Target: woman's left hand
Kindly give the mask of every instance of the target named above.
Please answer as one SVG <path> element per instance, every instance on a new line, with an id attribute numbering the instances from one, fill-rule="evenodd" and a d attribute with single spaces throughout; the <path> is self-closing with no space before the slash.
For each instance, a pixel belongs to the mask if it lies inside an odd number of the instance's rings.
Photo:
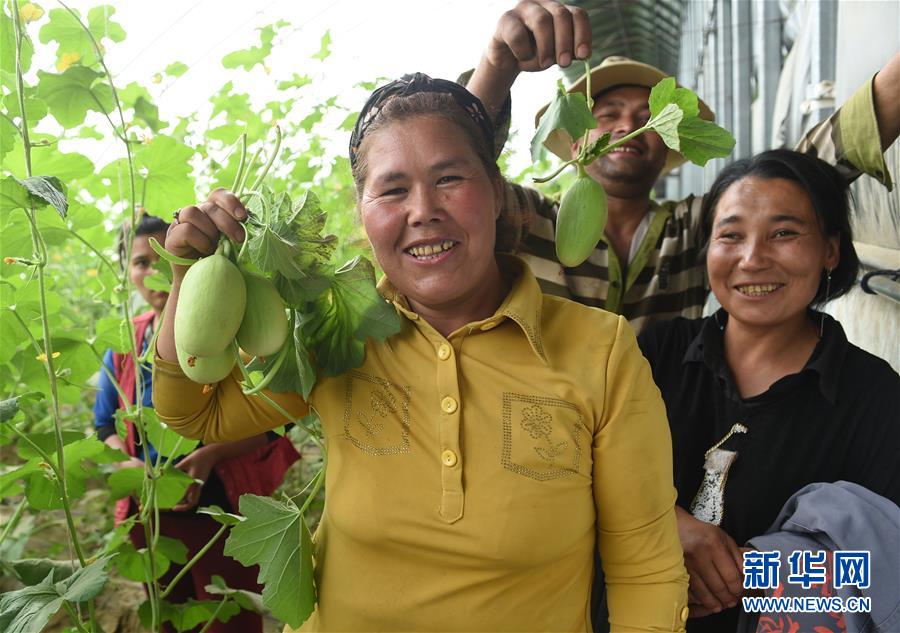
<path id="1" fill-rule="evenodd" d="M 202 486 L 207 480 L 213 468 L 218 461 L 218 457 L 215 445 L 200 446 L 174 466 L 184 472 L 192 478 L 202 483 L 195 482 L 190 485 L 180 503 L 173 507 L 172 511 L 181 512 L 190 510 L 197 506 Z"/>

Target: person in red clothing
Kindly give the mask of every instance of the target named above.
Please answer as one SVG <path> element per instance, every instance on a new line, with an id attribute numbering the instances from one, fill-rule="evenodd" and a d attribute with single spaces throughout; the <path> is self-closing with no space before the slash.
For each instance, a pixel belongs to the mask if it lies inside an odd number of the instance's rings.
<path id="1" fill-rule="evenodd" d="M 239 495 L 247 493 L 269 496 L 281 482 L 288 467 L 300 457 L 288 438 L 273 434 L 261 434 L 239 441 L 200 445 L 174 465 L 200 483 L 191 484 L 180 503 L 170 510 L 160 512 L 159 530 L 162 535 L 180 540 L 188 548 L 188 561 L 210 540 L 221 526 L 211 518 L 193 511 L 198 507 L 217 505 L 230 512 L 237 512 Z M 115 431 L 115 411 L 125 406 L 110 377 L 114 375 L 130 404 L 134 402 L 138 375 L 141 381 L 143 407 L 152 408 L 150 366 L 142 366 L 137 372 L 132 354 L 120 354 L 107 350 L 103 362 L 108 371 L 101 371 L 98 394 L 94 404 L 95 428 L 101 441 L 132 456 L 121 467 L 144 467 L 144 459 L 157 460 L 157 451 L 149 443 L 140 445 L 133 423 L 126 422 L 127 433 L 124 441 Z M 150 246 L 150 237 L 164 243 L 168 224 L 159 218 L 143 214 L 136 229 L 130 257 L 127 262 L 123 230 L 119 243 L 120 260 L 127 269 L 132 283 L 151 310 L 134 318 L 135 340 L 138 355 L 142 357 L 153 338 L 153 333 L 168 299 L 168 293 L 147 288 L 143 279 L 153 271 L 159 258 Z M 262 588 L 256 583 L 257 567 L 248 568 L 223 554 L 224 536 L 193 566 L 166 598 L 171 603 L 183 603 L 190 599 L 218 599 L 204 590 L 214 574 L 221 576 L 229 587 L 259 592 Z M 242 611 L 225 623 L 216 621 L 209 630 L 224 633 L 262 633 L 262 617 L 254 612 Z M 135 499 L 127 497 L 117 502 L 115 516 L 117 525 L 138 510 Z M 131 542 L 139 549 L 146 546 L 144 527 L 138 523 L 130 532 Z M 182 568 L 173 563 L 159 582 L 166 587 Z"/>

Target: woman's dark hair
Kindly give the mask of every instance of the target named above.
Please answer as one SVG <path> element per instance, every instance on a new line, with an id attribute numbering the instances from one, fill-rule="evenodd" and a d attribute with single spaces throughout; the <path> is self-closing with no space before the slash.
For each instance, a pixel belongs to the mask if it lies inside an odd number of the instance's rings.
<path id="1" fill-rule="evenodd" d="M 753 177 L 765 180 L 774 179 L 784 179 L 795 183 L 801 187 L 809 198 L 824 236 L 828 237 L 839 236 L 839 263 L 831 273 L 831 283 L 827 285 L 824 271 L 812 303 L 820 305 L 849 291 L 856 281 L 860 261 L 853 245 L 849 214 L 850 209 L 848 183 L 842 175 L 832 166 L 811 155 L 784 149 L 776 149 L 763 152 L 751 158 L 736 161 L 721 171 L 703 201 L 700 220 L 703 249 L 700 256 L 705 256 L 712 230 L 712 226 L 716 208 L 720 199 L 733 184 L 747 177 Z"/>
<path id="2" fill-rule="evenodd" d="M 154 234 L 167 231 L 169 227 L 169 223 L 160 218 L 145 213 L 140 216 L 134 235 L 135 237 Z M 128 264 L 125 260 L 127 252 L 127 243 L 129 224 L 126 222 L 120 229 L 117 239 L 117 250 L 121 267 L 126 268 Z"/>

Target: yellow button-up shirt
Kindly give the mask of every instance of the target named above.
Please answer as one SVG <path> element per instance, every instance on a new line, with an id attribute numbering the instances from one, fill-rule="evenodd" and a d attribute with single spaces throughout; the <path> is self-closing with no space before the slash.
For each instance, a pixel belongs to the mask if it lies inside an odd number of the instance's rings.
<path id="1" fill-rule="evenodd" d="M 316 539 L 316 570 L 319 604 L 304 630 L 407 631 L 590 631 L 590 589 L 593 576 L 593 550 L 598 544 L 605 572 L 613 631 L 675 631 L 683 629 L 687 582 L 675 521 L 670 438 L 663 402 L 625 318 L 543 294 L 523 261 L 508 257 L 501 260 L 512 289 L 493 317 L 466 325 L 445 338 L 409 308 L 406 300 L 384 281 L 378 288 L 403 316 L 401 331 L 382 343 L 369 342 L 363 366 L 336 377 L 320 379 L 306 404 L 295 394 L 272 394 L 298 418 L 311 406 L 320 416 L 329 454 L 326 478 L 327 501 Z M 158 413 L 175 431 L 210 442 L 241 438 L 286 422 L 261 400 L 243 396 L 234 374 L 206 395 L 172 363 L 156 359 L 153 399 Z"/>

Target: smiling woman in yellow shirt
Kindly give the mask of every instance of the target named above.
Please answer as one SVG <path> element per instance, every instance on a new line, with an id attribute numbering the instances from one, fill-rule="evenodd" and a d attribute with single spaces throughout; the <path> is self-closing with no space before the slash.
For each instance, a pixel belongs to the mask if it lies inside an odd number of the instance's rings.
<path id="1" fill-rule="evenodd" d="M 492 153 L 491 129 L 480 102 L 458 85 L 416 74 L 389 84 L 375 93 L 363 109 L 350 145 L 362 220 L 385 276 L 378 290 L 403 316 L 400 332 L 381 343 L 368 342 L 364 365 L 337 377 L 320 378 L 306 403 L 297 394 L 269 394 L 298 418 L 312 408 L 320 415 L 329 453 L 326 506 L 315 542 L 319 604 L 303 630 L 426 631 L 590 631 L 590 597 L 594 547 L 599 547 L 607 581 L 612 631 L 678 631 L 684 628 L 687 579 L 675 523 L 670 440 L 663 404 L 627 321 L 612 314 L 542 294 L 528 267 L 515 257 L 495 254 L 495 224 L 500 212 L 501 180 Z M 282 424 L 283 417 L 258 399 L 244 397 L 234 374 L 206 395 L 182 374 L 176 361 L 171 319 L 160 332 L 154 379 L 156 411 L 177 432 L 211 441 L 245 437 Z M 245 210 L 235 196 L 219 189 L 204 204 L 183 208 L 165 246 L 184 257 L 207 252 L 220 231 L 239 241 Z M 184 270 L 176 270 L 170 304 L 176 300 Z"/>

